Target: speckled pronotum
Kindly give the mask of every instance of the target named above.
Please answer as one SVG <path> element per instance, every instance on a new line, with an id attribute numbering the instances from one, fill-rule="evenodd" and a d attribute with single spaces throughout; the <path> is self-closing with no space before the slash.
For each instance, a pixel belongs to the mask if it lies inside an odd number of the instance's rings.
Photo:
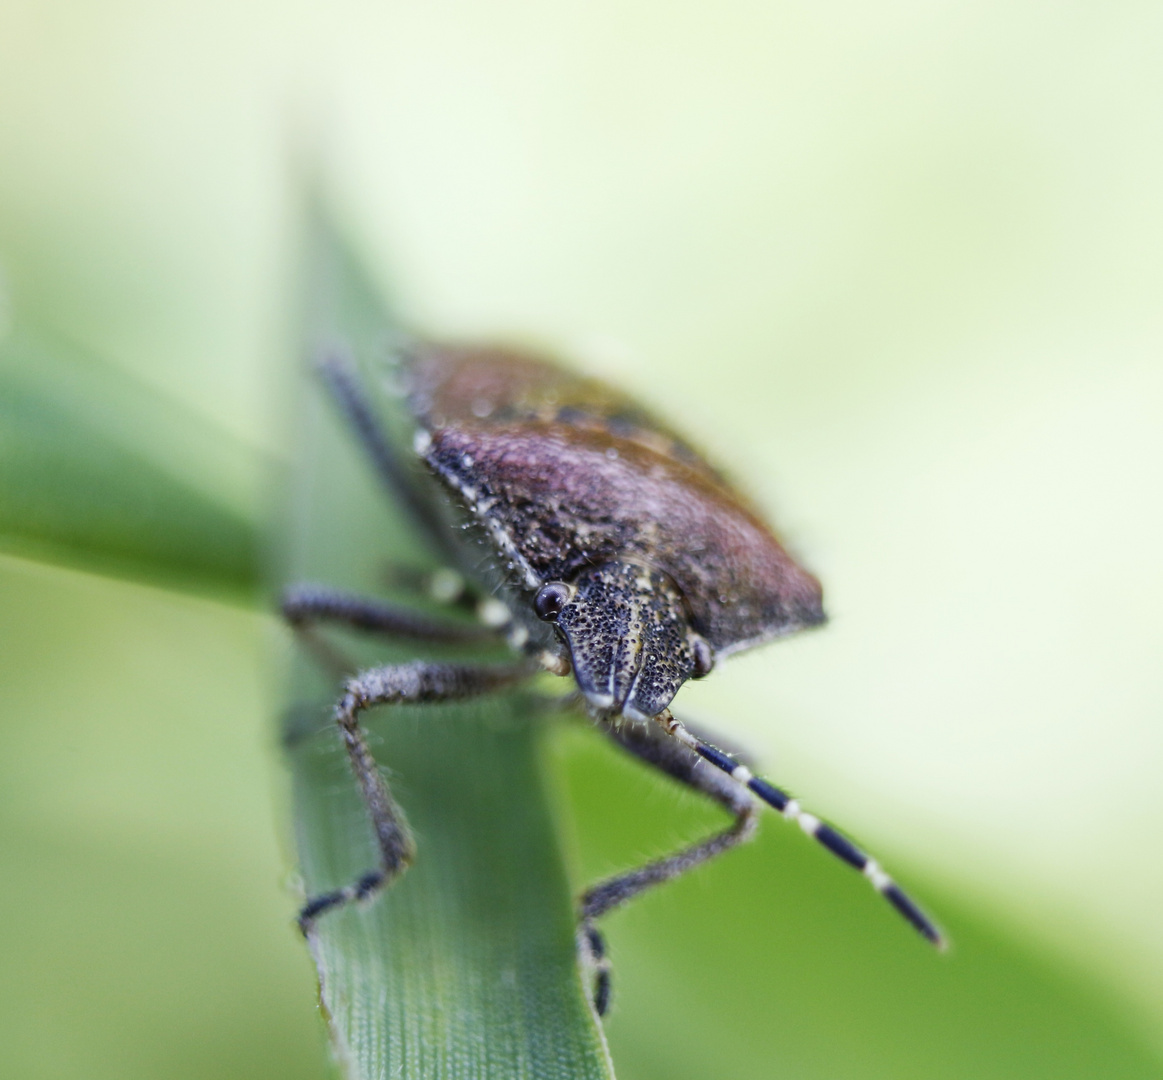
<path id="1" fill-rule="evenodd" d="M 337 356 L 322 361 L 325 380 L 376 468 L 447 565 L 427 579 L 431 596 L 451 603 L 474 598 L 479 625 L 435 619 L 377 601 L 304 584 L 286 590 L 282 609 L 295 627 L 331 620 L 400 639 L 453 642 L 500 636 L 514 653 L 507 664 L 413 662 L 373 668 L 350 680 L 334 712 L 379 845 L 380 865 L 355 882 L 308 900 L 299 918 L 305 934 L 331 908 L 373 896 L 402 872 L 415 855 L 413 842 L 368 748 L 358 717 L 366 708 L 386 703 L 440 701 L 488 694 L 544 671 L 573 680 L 577 704 L 622 748 L 724 806 L 733 821 L 724 831 L 668 857 L 597 884 L 579 900 L 579 948 L 591 974 L 594 1005 L 603 1014 L 610 998 L 609 966 L 595 920 L 643 890 L 681 874 L 753 836 L 759 799 L 862 874 L 930 943 L 944 944 L 938 929 L 876 861 L 785 793 L 691 731 L 668 708 L 684 681 L 706 676 L 721 657 L 824 623 L 820 584 L 790 556 L 756 510 L 686 442 L 614 389 L 539 358 L 510 350 L 423 344 L 407 349 L 398 361 L 402 392 L 415 426 L 412 456 L 400 452 L 379 426 L 356 372 Z"/>

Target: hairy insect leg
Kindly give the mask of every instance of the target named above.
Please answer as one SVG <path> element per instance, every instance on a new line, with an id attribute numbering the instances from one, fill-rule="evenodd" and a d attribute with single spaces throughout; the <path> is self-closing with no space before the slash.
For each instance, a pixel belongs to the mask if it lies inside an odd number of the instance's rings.
<path id="1" fill-rule="evenodd" d="M 834 855 L 860 872 L 885 899 L 928 941 L 939 948 L 945 948 L 946 942 L 940 931 L 914 900 L 907 895 L 880 866 L 878 862 L 836 829 L 803 809 L 791 795 L 763 779 L 754 775 L 748 767 L 696 736 L 667 709 L 654 718 L 660 726 L 680 744 L 689 749 L 757 796 L 787 819 L 798 823 L 802 830 Z"/>
<path id="2" fill-rule="evenodd" d="M 450 562 L 455 562 L 452 530 L 434 502 L 425 496 L 416 467 L 412 461 L 402 456 L 376 417 L 376 411 L 353 363 L 346 356 L 330 353 L 320 358 L 317 365 L 320 374 L 362 446 L 366 455 L 385 486 L 404 508 L 415 524 Z"/>
<path id="3" fill-rule="evenodd" d="M 369 816 L 379 853 L 379 866 L 348 886 L 312 897 L 301 909 L 298 920 L 301 931 L 308 935 L 316 919 L 326 911 L 370 897 L 386 886 L 404 870 L 414 857 L 414 842 L 368 746 L 359 718 L 364 710 L 380 704 L 433 703 L 472 698 L 509 686 L 529 676 L 533 670 L 527 663 L 489 666 L 417 661 L 367 670 L 348 682 L 334 712 L 357 784 Z"/>
<path id="4" fill-rule="evenodd" d="M 757 805 L 747 789 L 729 777 L 705 768 L 696 753 L 653 728 L 638 724 L 603 723 L 603 727 L 612 740 L 634 756 L 720 804 L 735 819 L 728 828 L 662 859 L 598 883 L 583 894 L 580 902 L 579 949 L 584 960 L 594 973 L 593 1002 L 597 1015 L 603 1015 L 609 1006 L 611 975 L 604 940 L 594 921 L 613 908 L 625 903 L 647 889 L 677 877 L 751 838 L 756 826 Z"/>
<path id="5" fill-rule="evenodd" d="M 300 583 L 285 589 L 281 599 L 281 611 L 292 627 L 301 628 L 322 622 L 338 623 L 364 632 L 377 634 L 385 637 L 442 644 L 474 643 L 494 637 L 494 632 L 485 626 L 442 621 L 379 600 L 307 583 Z"/>

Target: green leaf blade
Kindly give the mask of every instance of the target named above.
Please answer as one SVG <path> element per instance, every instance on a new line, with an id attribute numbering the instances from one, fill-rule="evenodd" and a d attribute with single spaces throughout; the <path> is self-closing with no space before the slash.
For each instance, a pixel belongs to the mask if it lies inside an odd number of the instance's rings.
<path id="1" fill-rule="evenodd" d="M 192 443 L 215 444 L 217 457 L 232 456 L 241 472 L 253 468 L 246 451 L 128 378 L 58 342 L 21 333 L 0 343 L 0 549 L 7 553 L 237 601 L 254 602 L 259 581 L 261 546 L 257 515 L 200 486 L 184 473 L 197 475 L 207 456 L 190 453 Z"/>
<path id="2" fill-rule="evenodd" d="M 518 692 L 452 705 L 380 708 L 366 716 L 372 747 L 414 832 L 418 851 L 414 865 L 373 902 L 326 913 L 317 921 L 309 941 L 319 974 L 321 999 L 340 1062 L 352 1080 L 392 1077 L 407 1080 L 613 1080 L 612 1068 L 600 1026 L 587 1000 L 577 959 L 574 912 L 546 787 L 542 738 L 549 720 L 535 696 Z M 431 565 L 432 555 L 402 520 L 316 380 L 311 381 L 295 428 L 300 455 L 286 535 L 286 578 L 310 580 L 381 595 L 388 564 Z M 302 648 L 294 661 L 289 751 L 294 777 L 295 834 L 307 896 L 346 885 L 377 864 L 370 826 L 330 718 L 338 682 Z M 308 349 L 338 349 L 359 364 L 368 387 L 382 386 L 387 345 L 398 334 L 392 321 L 335 233 L 317 221 L 311 256 Z M 336 632 L 327 641 L 349 659 L 347 669 L 415 657 L 416 651 L 400 645 L 378 645 Z M 391 427 L 391 403 L 377 399 Z"/>
<path id="3" fill-rule="evenodd" d="M 322 917 L 312 935 L 312 951 L 321 974 L 322 997 L 341 1059 L 354 1077 L 526 1077 L 546 1080 L 609 1075 L 605 1051 L 584 997 L 576 961 L 572 916 L 541 772 L 540 721 L 530 701 L 518 696 L 441 709 L 397 709 L 370 724 L 419 844 L 417 861 L 393 887 L 372 903 Z M 295 754 L 298 834 L 305 878 L 311 890 L 349 881 L 374 864 L 367 819 L 335 742 L 317 738 Z"/>

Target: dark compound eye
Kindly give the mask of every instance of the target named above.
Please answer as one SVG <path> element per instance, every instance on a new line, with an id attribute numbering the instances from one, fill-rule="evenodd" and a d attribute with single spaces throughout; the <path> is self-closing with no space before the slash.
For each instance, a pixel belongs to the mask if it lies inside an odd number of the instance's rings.
<path id="1" fill-rule="evenodd" d="M 534 599 L 533 604 L 536 615 L 544 621 L 555 621 L 572 594 L 571 588 L 566 584 L 559 582 L 553 582 L 545 585 L 539 590 Z"/>
<path id="2" fill-rule="evenodd" d="M 693 653 L 694 665 L 691 677 L 697 679 L 704 677 L 714 668 L 714 654 L 708 642 L 701 637 L 693 637 L 691 644 Z"/>

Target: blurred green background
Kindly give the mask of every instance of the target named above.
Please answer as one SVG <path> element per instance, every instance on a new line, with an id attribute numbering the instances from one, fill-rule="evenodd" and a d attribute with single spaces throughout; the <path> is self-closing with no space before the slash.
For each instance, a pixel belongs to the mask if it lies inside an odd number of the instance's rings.
<path id="1" fill-rule="evenodd" d="M 240 454 L 203 453 L 198 485 L 257 515 L 268 496 L 246 456 L 282 457 L 276 385 L 294 350 L 295 163 L 317 155 L 351 233 L 404 312 L 436 333 L 516 336 L 553 347 L 636 391 L 712 451 L 771 512 L 826 586 L 833 623 L 826 631 L 739 658 L 682 695 L 686 709 L 759 752 L 770 774 L 863 839 L 942 917 L 958 946 L 947 959 L 928 956 L 843 872 L 771 818 L 758 845 L 610 920 L 619 998 L 607 1030 L 621 1079 L 770 1075 L 804 1077 L 1158 1076 L 1163 1073 L 1163 786 L 1163 563 L 1163 198 L 1163 8 L 1148 3 L 758 4 L 304 3 L 0 0 L 0 324 L 38 326 L 83 343 L 219 431 Z M 0 557 L 0 925 L 4 930 L 0 1073 L 24 1077 L 320 1076 L 327 1067 L 308 958 L 294 935 L 268 657 L 274 622 L 236 606 Z M 714 817 L 575 732 L 550 754 L 577 884 L 707 827 Z"/>

